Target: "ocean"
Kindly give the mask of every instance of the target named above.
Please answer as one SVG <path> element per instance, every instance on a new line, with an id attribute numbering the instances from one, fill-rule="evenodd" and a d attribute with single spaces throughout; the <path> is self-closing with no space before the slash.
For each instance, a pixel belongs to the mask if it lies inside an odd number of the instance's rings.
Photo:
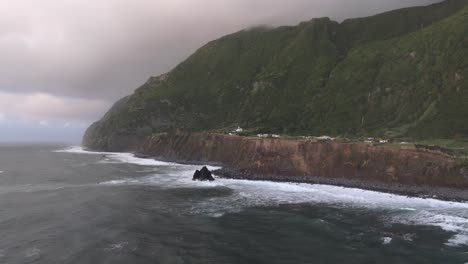
<path id="1" fill-rule="evenodd" d="M 468 263 L 468 203 L 450 202 L 433 199 L 415 198 L 363 190 L 321 185 L 264 182 L 240 180 L 218 179 L 214 182 L 193 182 L 191 178 L 195 169 L 202 167 L 137 158 L 128 153 L 111 153 L 89 152 L 78 146 L 52 145 L 28 145 L 2 144 L 0 148 L 0 263 L 10 264 L 37 263 L 94 263 L 347 263 Z"/>

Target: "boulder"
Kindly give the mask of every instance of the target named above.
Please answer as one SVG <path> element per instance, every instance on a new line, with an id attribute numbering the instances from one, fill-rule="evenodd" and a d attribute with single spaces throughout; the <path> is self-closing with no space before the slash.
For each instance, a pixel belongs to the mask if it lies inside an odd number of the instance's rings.
<path id="1" fill-rule="evenodd" d="M 196 181 L 194 180 L 199 180 L 201 178 L 201 174 L 200 170 L 196 170 L 193 176 L 192 180 Z"/>
<path id="2" fill-rule="evenodd" d="M 193 176 L 193 179 L 191 180 L 198 181 L 213 181 L 215 180 L 212 175 L 212 173 L 208 170 L 206 166 L 205 166 L 200 170 L 196 170 Z"/>

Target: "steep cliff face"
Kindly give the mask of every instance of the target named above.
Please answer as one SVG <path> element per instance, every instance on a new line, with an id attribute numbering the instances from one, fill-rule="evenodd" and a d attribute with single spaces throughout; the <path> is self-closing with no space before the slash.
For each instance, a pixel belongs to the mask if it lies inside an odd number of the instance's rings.
<path id="1" fill-rule="evenodd" d="M 203 133 L 182 134 L 165 134 L 153 136 L 137 151 L 163 159 L 174 160 L 182 162 L 213 162 L 222 164 L 228 168 L 232 168 L 248 177 L 252 175 L 262 175 L 266 180 L 270 176 L 318 176 L 328 178 L 341 178 L 357 180 L 414 185 L 425 185 L 443 187 L 468 188 L 468 167 L 459 163 L 456 158 L 446 154 L 433 151 L 377 146 L 361 143 L 315 142 L 304 140 L 270 139 L 261 139 Z"/>
<path id="2" fill-rule="evenodd" d="M 224 130 L 238 125 L 256 132 L 296 134 L 384 135 L 388 137 L 443 138 L 468 137 L 468 38 L 468 8 L 466 0 L 452 0 L 429 6 L 398 10 L 371 17 L 347 20 L 340 24 L 326 18 L 314 19 L 293 27 L 263 28 L 242 31 L 210 42 L 167 74 L 151 78 L 131 96 L 118 103 L 104 118 L 89 128 L 83 140 L 88 147 L 111 150 L 126 150 L 130 144 L 136 144 L 154 133 L 169 132 L 178 130 L 194 132 Z"/>

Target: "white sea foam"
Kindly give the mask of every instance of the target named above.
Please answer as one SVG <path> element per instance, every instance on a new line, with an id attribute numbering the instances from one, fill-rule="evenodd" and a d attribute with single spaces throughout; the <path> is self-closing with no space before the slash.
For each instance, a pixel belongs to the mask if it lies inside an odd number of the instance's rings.
<path id="1" fill-rule="evenodd" d="M 467 245 L 468 245 L 468 234 L 466 233 L 462 234 L 457 234 L 450 238 L 446 244 L 446 245 L 456 247 Z"/>
<path id="2" fill-rule="evenodd" d="M 391 237 L 383 237 L 382 239 L 381 237 L 382 243 L 383 245 L 387 245 L 391 243 L 392 239 Z"/>
<path id="3" fill-rule="evenodd" d="M 403 238 L 403 240 L 412 242 L 414 239 L 414 237 L 417 235 L 410 233 L 406 233 L 408 234 L 404 234 L 402 238 Z"/>
<path id="4" fill-rule="evenodd" d="M 112 244 L 107 248 L 106 249 L 106 250 L 113 251 L 117 251 L 122 249 L 128 245 L 128 242 L 122 242 L 118 243 Z"/>
<path id="5" fill-rule="evenodd" d="M 112 180 L 110 181 L 99 183 L 101 184 L 112 185 L 117 184 L 115 185 L 122 184 L 130 183 L 130 181 L 129 180 Z"/>
<path id="6" fill-rule="evenodd" d="M 218 178 L 215 182 L 195 182 L 190 179 L 194 170 L 201 166 L 184 165 L 147 159 L 138 158 L 129 153 L 88 152 L 78 147 L 74 147 L 63 152 L 105 155 L 113 161 L 130 163 L 147 166 L 164 167 L 164 173 L 156 171 L 148 176 L 103 182 L 104 185 L 120 185 L 125 184 L 140 185 L 155 185 L 165 188 L 187 187 L 194 188 L 204 188 L 225 187 L 230 189 L 234 192 L 228 196 L 216 197 L 193 204 L 192 209 L 193 213 L 206 213 L 213 216 L 218 217 L 227 212 L 239 211 L 246 207 L 255 206 L 301 203 L 328 204 L 336 206 L 359 207 L 391 211 L 386 221 L 414 225 L 427 225 L 440 227 L 444 230 L 456 233 L 446 244 L 452 246 L 468 245 L 468 204 L 460 202 L 451 202 L 434 199 L 425 199 L 351 188 L 322 185 L 316 185 L 296 183 L 281 183 L 265 181 L 256 181 L 225 179 Z M 210 167 L 211 170 L 217 167 Z"/>
<path id="7" fill-rule="evenodd" d="M 401 210 L 412 211 L 416 211 L 416 209 L 412 208 L 400 208 Z"/>
<path id="8" fill-rule="evenodd" d="M 68 148 L 53 151 L 53 152 L 60 153 L 69 153 L 86 154 L 91 154 L 100 155 L 113 153 L 115 152 L 98 152 L 85 150 L 83 147 L 77 146 L 73 146 L 69 147 L 66 147 Z M 117 154 L 119 153 L 114 153 Z"/>
<path id="9" fill-rule="evenodd" d="M 27 250 L 26 249 L 25 256 L 26 258 L 30 258 L 35 257 L 39 255 L 40 255 L 41 250 L 35 247 L 34 247 L 32 248 L 31 248 Z"/>
<path id="10" fill-rule="evenodd" d="M 362 207 L 374 209 L 394 210 L 392 216 L 384 220 L 392 222 L 413 225 L 426 225 L 439 227 L 447 231 L 457 233 L 446 244 L 450 246 L 468 245 L 468 203 L 451 202 L 432 199 L 414 198 L 365 190 L 332 186 L 289 183 L 279 183 L 263 181 L 255 181 L 224 179 L 218 179 L 214 182 L 193 182 L 190 178 L 192 171 L 179 171 L 173 174 L 156 175 L 117 181 L 111 181 L 104 184 L 145 184 L 162 186 L 167 188 L 182 187 L 198 187 L 202 188 L 225 187 L 232 189 L 235 193 L 228 197 L 217 197 L 194 205 L 192 209 L 194 213 L 206 213 L 216 217 L 222 215 L 226 212 L 234 212 L 239 211 L 246 207 L 270 205 L 307 203 L 336 205 L 350 207 Z"/>
<path id="11" fill-rule="evenodd" d="M 424 225 L 437 226 L 446 231 L 457 233 L 453 237 L 448 240 L 446 244 L 450 246 L 459 246 L 468 245 L 468 215 L 464 208 L 458 208 L 458 210 L 454 210 L 454 208 L 446 208 L 442 207 L 437 210 L 421 210 L 414 214 L 407 216 L 403 215 L 397 216 L 393 219 L 394 221 L 406 224 L 419 225 Z"/>
<path id="12" fill-rule="evenodd" d="M 154 159 L 148 158 L 137 158 L 134 154 L 130 153 L 110 152 L 104 152 L 90 151 L 86 150 L 82 147 L 78 146 L 73 146 L 68 148 L 54 151 L 54 152 L 59 153 L 71 153 L 82 154 L 99 155 L 103 155 L 106 157 L 99 163 L 127 163 L 145 166 L 175 166 L 179 167 L 183 166 L 188 167 L 193 167 L 193 165 L 182 165 L 177 163 L 160 161 Z M 218 167 L 206 166 L 211 170 L 220 168 Z"/>

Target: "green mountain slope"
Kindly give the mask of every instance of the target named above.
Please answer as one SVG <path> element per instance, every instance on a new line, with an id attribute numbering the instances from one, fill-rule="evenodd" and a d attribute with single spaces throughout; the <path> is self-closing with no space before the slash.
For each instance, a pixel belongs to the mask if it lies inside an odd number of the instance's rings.
<path id="1" fill-rule="evenodd" d="M 403 9 L 365 18 L 353 19 L 338 23 L 325 18 L 315 19 L 293 27 L 257 28 L 232 34 L 207 44 L 167 74 L 151 78 L 132 95 L 121 100 L 103 118 L 88 129 L 84 140 L 87 145 L 98 148 L 117 148 L 139 138 L 156 133 L 178 130 L 199 131 L 228 129 L 239 125 L 252 131 L 294 134 L 385 135 L 390 137 L 447 138 L 468 136 L 468 0 L 452 0 L 429 6 Z"/>

